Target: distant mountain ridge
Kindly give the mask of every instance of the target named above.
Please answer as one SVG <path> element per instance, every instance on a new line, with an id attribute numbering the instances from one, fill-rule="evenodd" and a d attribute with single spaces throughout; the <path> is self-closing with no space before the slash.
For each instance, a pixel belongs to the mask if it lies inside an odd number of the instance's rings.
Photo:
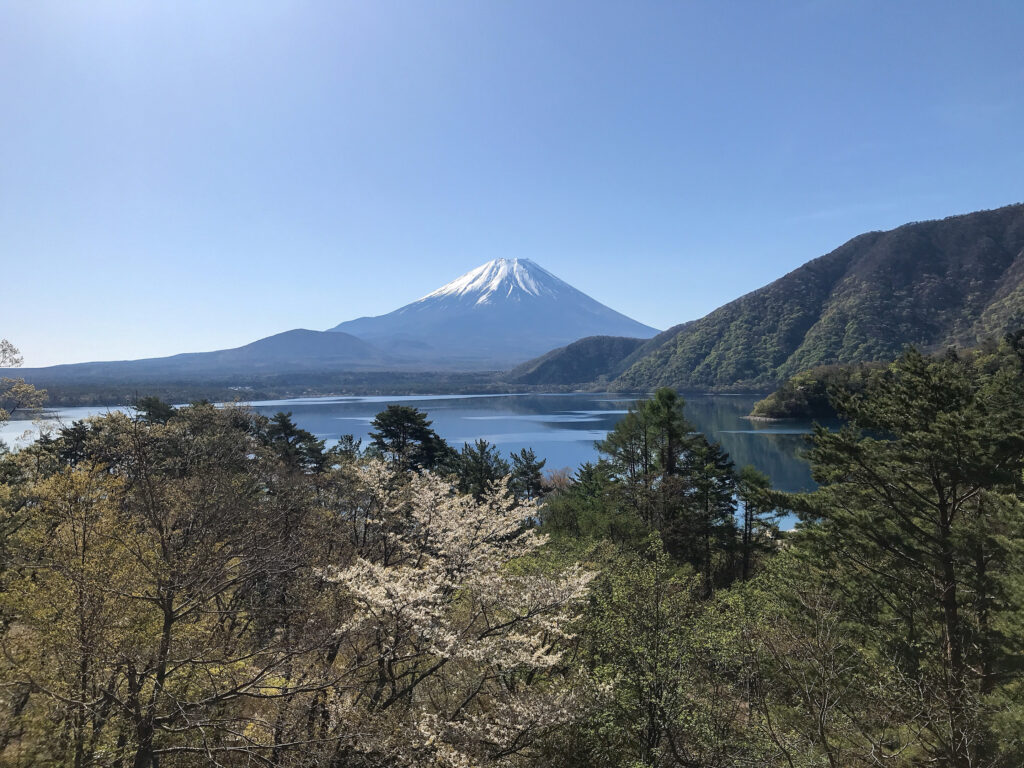
<path id="1" fill-rule="evenodd" d="M 215 382 L 227 386 L 234 380 L 254 377 L 395 372 L 407 375 L 430 372 L 439 380 L 453 374 L 502 370 L 585 336 L 604 333 L 650 337 L 657 332 L 601 304 L 527 259 L 498 259 L 476 268 L 418 300 L 386 315 L 349 321 L 327 331 L 293 329 L 237 348 L 137 360 L 93 362 L 18 370 L 17 375 L 43 386 L 130 384 Z"/>
<path id="2" fill-rule="evenodd" d="M 118 378 L 135 382 L 203 380 L 218 379 L 231 375 L 244 376 L 275 373 L 285 370 L 292 372 L 315 372 L 325 370 L 364 370 L 387 365 L 388 361 L 380 352 L 362 340 L 347 334 L 334 334 L 304 329 L 295 329 L 267 337 L 237 348 L 197 353 L 186 353 L 160 358 L 80 363 L 37 368 L 11 369 L 11 374 L 47 384 L 73 382 L 107 382 Z"/>
<path id="3" fill-rule="evenodd" d="M 654 337 L 633 353 L 612 386 L 624 390 L 647 389 L 665 385 L 683 389 L 724 387 L 764 388 L 817 365 L 892 360 L 910 343 L 926 351 L 951 345 L 971 346 L 986 338 L 1024 327 L 1024 203 L 998 209 L 909 224 L 884 232 L 871 232 L 857 236 L 830 253 L 809 262 L 772 283 L 723 306 L 703 318 L 679 325 Z"/>
<path id="4" fill-rule="evenodd" d="M 508 367 L 587 336 L 602 335 L 649 338 L 658 332 L 594 300 L 528 259 L 497 259 L 477 267 L 418 300 L 387 314 L 348 321 L 329 329 L 333 332 L 345 332 L 364 340 L 387 354 L 409 361 L 421 361 L 444 367 Z"/>

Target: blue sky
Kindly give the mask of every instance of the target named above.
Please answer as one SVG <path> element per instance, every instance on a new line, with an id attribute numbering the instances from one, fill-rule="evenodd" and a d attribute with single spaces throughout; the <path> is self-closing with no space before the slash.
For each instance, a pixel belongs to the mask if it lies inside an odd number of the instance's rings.
<path id="1" fill-rule="evenodd" d="M 21 347 L 28 365 L 151 356 L 236 346 L 291 327 L 327 328 L 349 318 L 389 311 L 498 256 L 530 258 L 599 300 L 659 329 L 697 317 L 865 231 L 1024 201 L 1024 2 L 529 2 L 127 2 L 0 3 L 0 333 Z"/>

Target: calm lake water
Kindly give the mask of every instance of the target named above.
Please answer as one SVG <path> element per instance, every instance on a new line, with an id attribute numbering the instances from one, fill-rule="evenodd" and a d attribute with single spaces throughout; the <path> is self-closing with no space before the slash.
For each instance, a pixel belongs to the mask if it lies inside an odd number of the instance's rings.
<path id="1" fill-rule="evenodd" d="M 270 416 L 279 411 L 291 411 L 294 422 L 331 443 L 343 434 L 351 434 L 366 441 L 373 416 L 391 402 L 409 405 L 427 412 L 435 430 L 456 448 L 482 437 L 497 445 L 504 454 L 526 447 L 534 448 L 538 456 L 547 459 L 547 468 L 576 467 L 597 457 L 593 442 L 603 438 L 637 398 L 618 394 L 514 394 L 502 395 L 396 396 L 307 398 L 255 402 L 250 405 L 259 412 Z M 814 486 L 807 463 L 800 458 L 811 424 L 802 422 L 757 422 L 744 418 L 757 398 L 750 396 L 693 395 L 686 397 L 686 416 L 703 432 L 722 445 L 739 467 L 749 463 L 770 476 L 776 488 L 788 491 L 811 490 Z M 32 422 L 13 421 L 0 430 L 0 438 L 10 445 L 24 445 L 23 432 L 38 433 Z M 55 416 L 65 423 L 111 410 L 106 408 L 72 408 L 55 411 Z"/>

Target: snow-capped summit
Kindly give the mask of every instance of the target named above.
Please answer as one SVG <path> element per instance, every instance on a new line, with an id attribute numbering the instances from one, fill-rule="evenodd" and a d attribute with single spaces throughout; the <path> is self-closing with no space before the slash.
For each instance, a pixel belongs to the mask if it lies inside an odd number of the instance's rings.
<path id="1" fill-rule="evenodd" d="M 435 298 L 456 296 L 462 299 L 471 298 L 476 303 L 487 303 L 493 300 L 508 299 L 518 300 L 524 296 L 547 296 L 556 297 L 565 289 L 573 290 L 570 286 L 528 259 L 507 259 L 501 258 L 489 262 L 476 268 L 420 299 L 426 301 Z"/>
<path id="2" fill-rule="evenodd" d="M 474 369 L 513 365 L 586 336 L 602 335 L 650 338 L 657 330 L 630 319 L 587 296 L 528 259 L 495 259 L 472 270 L 418 300 L 387 314 L 344 322 L 329 330 L 348 333 L 364 340 L 392 356 L 438 368 Z"/>

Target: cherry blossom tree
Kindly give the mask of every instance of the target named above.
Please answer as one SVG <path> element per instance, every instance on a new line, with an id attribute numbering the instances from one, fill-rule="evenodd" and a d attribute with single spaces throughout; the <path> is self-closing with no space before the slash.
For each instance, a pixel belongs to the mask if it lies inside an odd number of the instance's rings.
<path id="1" fill-rule="evenodd" d="M 485 760 L 496 765 L 512 759 L 571 712 L 572 682 L 556 671 L 573 617 L 593 575 L 575 566 L 559 571 L 544 567 L 538 551 L 546 539 L 527 524 L 537 514 L 532 502 L 518 503 L 504 485 L 480 501 L 455 492 L 449 481 L 429 474 L 397 478 L 394 470 L 380 462 L 358 469 L 365 497 L 374 500 L 375 515 L 361 517 L 367 544 L 347 567 L 326 569 L 322 574 L 351 600 L 351 617 L 337 631 L 345 648 L 344 669 L 333 701 L 332 718 L 350 733 L 339 747 L 355 764 L 469 766 Z"/>

